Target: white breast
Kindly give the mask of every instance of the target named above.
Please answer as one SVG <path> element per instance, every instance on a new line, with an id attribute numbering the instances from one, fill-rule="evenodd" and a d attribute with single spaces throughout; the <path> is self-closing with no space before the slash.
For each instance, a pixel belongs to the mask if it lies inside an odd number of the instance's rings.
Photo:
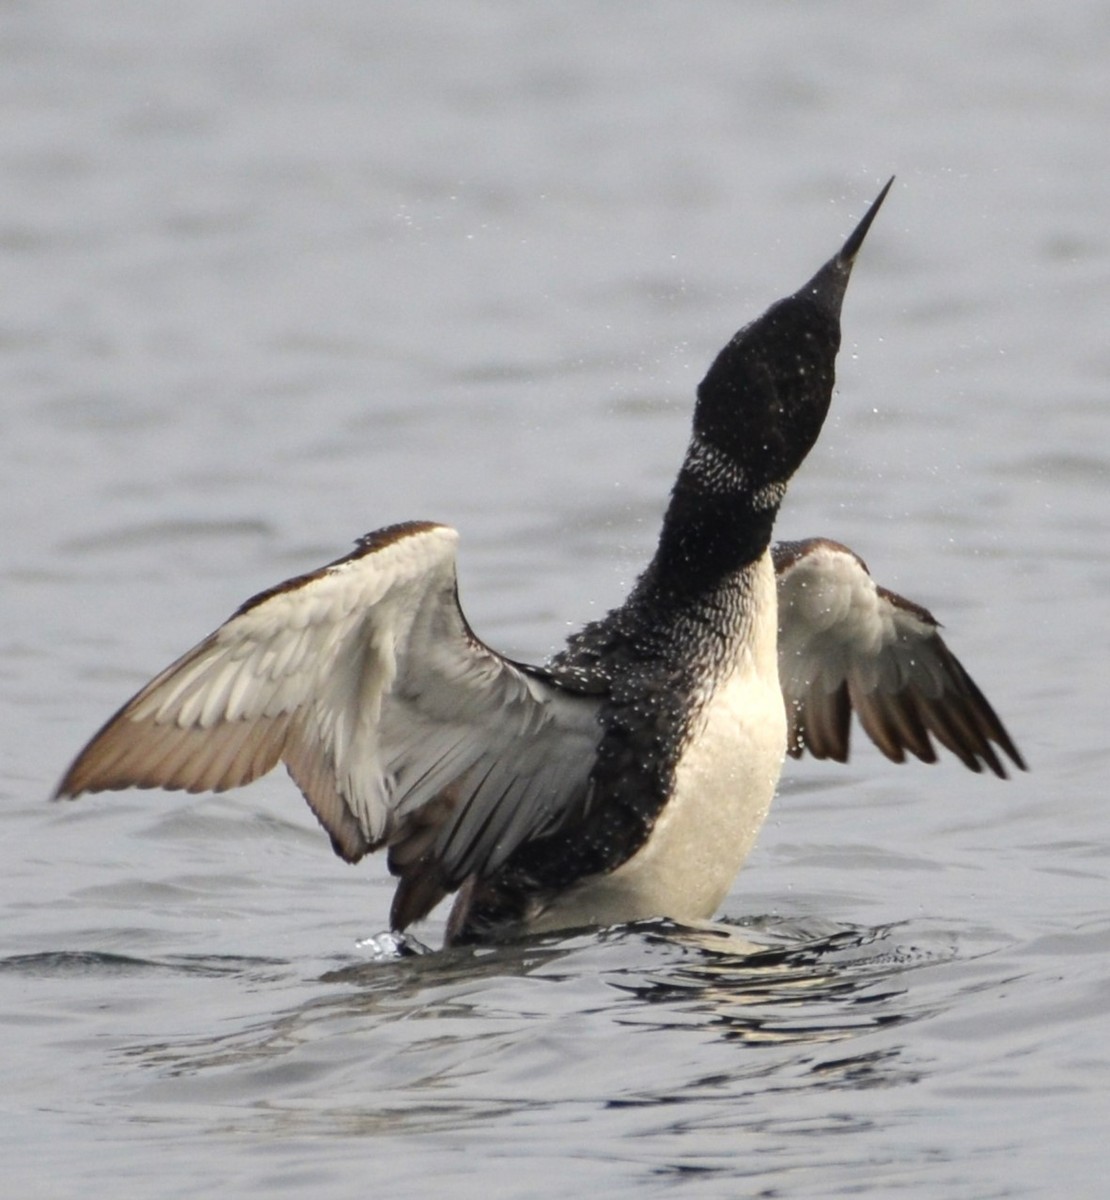
<path id="1" fill-rule="evenodd" d="M 611 924 L 657 916 L 683 920 L 706 919 L 717 911 L 764 823 L 778 782 L 786 746 L 785 708 L 778 680 L 776 586 L 769 555 L 760 562 L 752 595 L 751 627 L 737 654 L 732 671 L 716 680 L 702 704 L 699 719 L 676 768 L 673 793 L 645 845 L 616 871 L 584 880 L 547 908 L 533 925 L 538 929 Z"/>

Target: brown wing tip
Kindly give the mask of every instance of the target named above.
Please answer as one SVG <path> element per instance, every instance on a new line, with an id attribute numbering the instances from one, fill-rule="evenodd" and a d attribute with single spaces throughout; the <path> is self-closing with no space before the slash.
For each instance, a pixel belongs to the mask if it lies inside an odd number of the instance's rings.
<path id="1" fill-rule="evenodd" d="M 1001 780 L 1010 777 L 1000 752 L 1022 771 L 1028 770 L 1026 762 L 989 702 L 955 657 L 941 644 L 952 690 L 934 699 L 915 689 L 881 696 L 846 685 L 807 702 L 795 701 L 788 707 L 788 755 L 797 759 L 807 753 L 819 760 L 848 762 L 852 711 L 856 714 L 865 733 L 887 759 L 898 764 L 905 762 L 907 751 L 928 765 L 940 761 L 934 740 L 949 751 L 968 769 L 978 774 L 986 767 Z"/>

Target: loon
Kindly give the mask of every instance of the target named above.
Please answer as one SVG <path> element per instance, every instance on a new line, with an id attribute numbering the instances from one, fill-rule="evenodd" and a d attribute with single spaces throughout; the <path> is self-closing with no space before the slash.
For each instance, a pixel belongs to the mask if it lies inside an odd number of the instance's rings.
<path id="1" fill-rule="evenodd" d="M 543 667 L 510 661 L 477 638 L 458 605 L 455 529 L 431 521 L 399 524 L 368 534 L 344 558 L 261 592 L 130 699 L 84 747 L 58 786 L 57 797 L 132 787 L 217 792 L 249 783 L 283 762 L 342 859 L 352 863 L 383 846 L 397 882 L 390 928 L 399 934 L 455 892 L 446 930 L 447 945 L 661 917 L 689 923 L 714 916 L 765 821 L 786 755 L 846 760 L 852 712 L 888 759 L 936 761 L 938 742 L 972 770 L 1007 777 L 1000 753 L 1025 770 L 1022 757 L 990 704 L 946 645 L 929 611 L 875 584 L 862 560 L 844 545 L 822 538 L 772 545 L 772 529 L 789 481 L 817 439 L 831 401 L 842 304 L 854 260 L 893 180 L 888 182 L 842 247 L 806 284 L 739 331 L 717 356 L 697 391 L 691 440 L 671 495 L 654 556 L 621 605 L 581 630 Z"/>

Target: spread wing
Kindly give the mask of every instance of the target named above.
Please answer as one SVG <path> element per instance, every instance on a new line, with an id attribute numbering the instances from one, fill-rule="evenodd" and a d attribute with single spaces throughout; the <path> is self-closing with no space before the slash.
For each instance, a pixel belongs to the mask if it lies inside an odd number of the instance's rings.
<path id="1" fill-rule="evenodd" d="M 489 875 L 521 842 L 555 827 L 584 796 L 599 734 L 597 699 L 578 696 L 490 651 L 470 630 L 456 600 L 455 530 L 430 523 L 410 523 L 369 534 L 352 554 L 314 573 L 285 582 L 245 603 L 226 623 L 151 681 L 110 720 L 81 752 L 59 785 L 57 796 L 135 786 L 217 792 L 247 783 L 283 762 L 342 857 L 352 862 L 382 845 L 390 845 L 390 868 L 403 879 L 393 906 L 395 927 L 417 919 L 470 875 Z"/>
<path id="2" fill-rule="evenodd" d="M 986 698 L 940 636 L 938 623 L 927 610 L 875 584 L 862 560 L 845 546 L 823 539 L 802 540 L 773 546 L 779 598 L 779 670 L 788 715 L 788 752 L 799 758 L 806 749 L 817 758 L 847 761 L 851 712 L 855 711 L 866 733 L 889 759 L 902 763 L 907 750 L 925 762 L 937 761 L 932 738 L 950 750 L 970 769 L 980 773 L 984 764 L 1000 778 L 1007 774 L 995 747 L 1025 770 L 1023 759 Z"/>

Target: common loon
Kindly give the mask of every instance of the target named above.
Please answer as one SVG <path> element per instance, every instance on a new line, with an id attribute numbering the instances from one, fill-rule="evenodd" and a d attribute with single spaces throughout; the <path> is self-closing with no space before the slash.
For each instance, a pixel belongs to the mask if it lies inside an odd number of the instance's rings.
<path id="1" fill-rule="evenodd" d="M 852 711 L 885 755 L 935 761 L 934 738 L 972 770 L 1006 776 L 999 751 L 1024 770 L 1021 755 L 985 697 L 944 643 L 929 611 L 874 584 L 863 562 L 844 546 L 822 539 L 771 546 L 772 528 L 789 481 L 817 439 L 830 404 L 843 300 L 853 262 L 894 180 L 888 181 L 841 250 L 805 284 L 737 333 L 716 358 L 697 391 L 692 436 L 665 514 L 657 552 L 623 604 L 578 632 L 544 667 L 510 661 L 477 639 L 458 605 L 455 530 L 429 521 L 396 525 L 367 535 L 342 559 L 264 591 L 130 699 L 82 750 L 57 789 L 58 797 L 131 786 L 215 792 L 246 784 L 283 761 L 340 856 L 351 863 L 384 845 L 397 885 L 391 911 L 391 929 L 400 932 L 454 892 L 446 942 L 476 942 L 521 932 L 621 923 L 654 916 L 697 921 L 715 914 L 767 815 L 786 753 L 845 760 Z"/>

